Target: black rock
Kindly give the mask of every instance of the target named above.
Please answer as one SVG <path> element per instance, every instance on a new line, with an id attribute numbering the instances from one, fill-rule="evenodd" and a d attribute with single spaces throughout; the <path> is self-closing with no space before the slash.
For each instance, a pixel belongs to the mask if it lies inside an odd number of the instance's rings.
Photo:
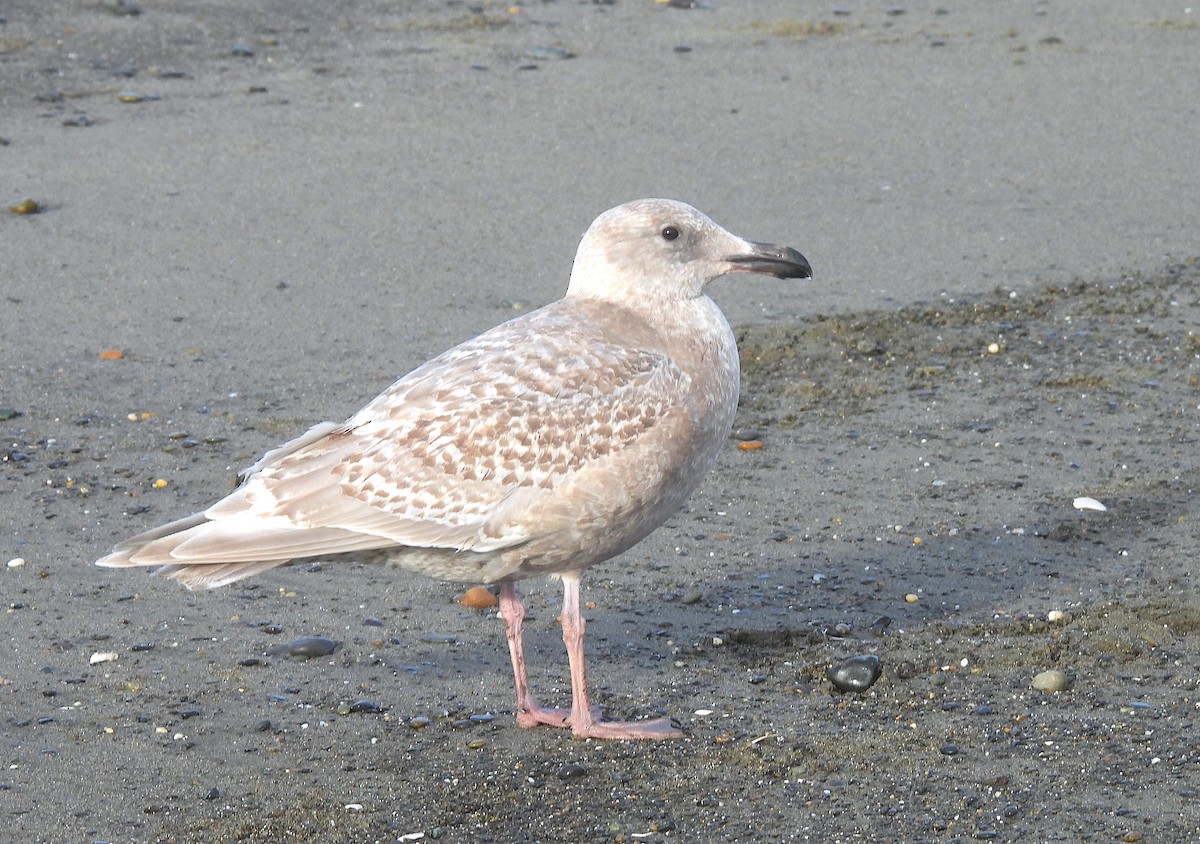
<path id="1" fill-rule="evenodd" d="M 874 655 L 860 655 L 843 660 L 827 669 L 827 677 L 837 690 L 843 692 L 854 692 L 861 693 L 867 691 L 879 678 L 882 670 L 879 658 Z"/>

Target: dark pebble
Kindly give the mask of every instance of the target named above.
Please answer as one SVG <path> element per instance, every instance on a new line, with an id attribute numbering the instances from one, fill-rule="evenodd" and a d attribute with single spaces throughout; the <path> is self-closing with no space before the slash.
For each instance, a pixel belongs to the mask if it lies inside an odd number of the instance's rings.
<path id="1" fill-rule="evenodd" d="M 957 755 L 960 749 L 955 745 L 951 743 L 946 743 L 939 750 L 943 755 L 950 756 Z"/>
<path id="2" fill-rule="evenodd" d="M 254 56 L 254 51 L 248 47 L 243 45 L 235 45 L 231 50 L 231 54 L 236 57 L 249 58 Z"/>
<path id="3" fill-rule="evenodd" d="M 349 705 L 350 712 L 361 713 L 374 713 L 376 714 L 386 712 L 388 708 L 368 699 L 361 699 L 353 702 Z"/>
<path id="4" fill-rule="evenodd" d="M 426 633 L 421 635 L 420 641 L 428 643 L 452 644 L 457 642 L 456 638 L 452 635 L 446 634 Z"/>
<path id="5" fill-rule="evenodd" d="M 291 656 L 304 659 L 316 658 L 330 655 L 337 649 L 338 643 L 331 639 L 320 636 L 304 636 L 291 641 L 287 646 L 287 653 Z"/>
<path id="6" fill-rule="evenodd" d="M 888 627 L 892 624 L 892 618 L 886 615 L 882 615 L 874 620 L 870 625 L 870 629 L 873 635 L 877 637 L 883 634 Z"/>
<path id="7" fill-rule="evenodd" d="M 842 692 L 864 692 L 873 686 L 880 676 L 882 670 L 879 658 L 874 655 L 862 655 L 852 657 L 830 667 L 827 671 L 827 676 L 836 689 Z"/>
<path id="8" fill-rule="evenodd" d="M 154 646 L 152 643 L 136 643 L 130 647 L 130 652 L 140 652 L 153 650 Z"/>
<path id="9" fill-rule="evenodd" d="M 272 722 L 268 719 L 263 719 L 256 722 L 253 726 L 253 730 L 257 732 L 263 732 L 270 731 L 274 728 Z"/>
<path id="10" fill-rule="evenodd" d="M 261 626 L 262 631 L 267 634 L 274 635 L 280 634 L 282 632 L 282 628 L 279 624 L 269 623 Z"/>
<path id="11" fill-rule="evenodd" d="M 365 626 L 380 627 L 384 626 L 384 622 L 380 619 L 376 617 L 372 616 L 364 619 L 363 623 Z"/>
<path id="12" fill-rule="evenodd" d="M 262 665 L 264 661 L 256 657 L 249 657 L 239 661 L 238 665 L 245 667 L 252 667 Z"/>
<path id="13" fill-rule="evenodd" d="M 178 715 L 180 718 L 185 720 L 191 718 L 200 716 L 202 713 L 200 709 L 196 708 L 188 708 L 186 709 L 182 709 L 178 711 Z"/>
<path id="14" fill-rule="evenodd" d="M 488 713 L 472 714 L 469 720 L 476 723 L 488 723 L 495 720 L 495 715 Z"/>
<path id="15" fill-rule="evenodd" d="M 557 777 L 561 780 L 566 781 L 579 778 L 584 776 L 588 773 L 587 769 L 577 763 L 568 763 L 560 767 L 556 773 Z"/>
<path id="16" fill-rule="evenodd" d="M 219 788 L 215 787 L 211 788 L 205 793 L 204 798 L 206 800 L 212 800 L 219 799 L 221 795 Z"/>

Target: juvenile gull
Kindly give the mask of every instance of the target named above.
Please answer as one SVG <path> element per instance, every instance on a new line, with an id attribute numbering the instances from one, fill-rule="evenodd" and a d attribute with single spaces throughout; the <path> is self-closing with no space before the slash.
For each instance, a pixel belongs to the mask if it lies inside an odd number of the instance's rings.
<path id="1" fill-rule="evenodd" d="M 810 264 L 797 250 L 736 237 L 687 204 L 650 198 L 612 208 L 594 220 L 579 245 L 565 298 L 467 340 L 404 376 L 343 424 L 323 423 L 267 454 L 243 473 L 240 488 L 202 512 L 123 541 L 96 564 L 111 567 L 150 566 L 192 589 L 215 588 L 295 560 L 358 552 L 440 579 L 500 584 L 500 606 L 515 674 L 517 724 L 568 727 L 579 737 L 621 739 L 678 737 L 668 718 L 642 722 L 604 722 L 588 701 L 579 582 L 585 568 L 630 549 L 676 511 L 709 470 L 731 430 L 739 393 L 739 363 L 734 337 L 722 313 L 703 291 L 713 279 L 733 272 L 755 272 L 782 278 L 810 278 Z M 559 575 L 565 587 L 561 622 L 570 665 L 573 701 L 571 710 L 540 707 L 527 684 L 522 632 L 525 609 L 513 583 L 540 574 Z"/>

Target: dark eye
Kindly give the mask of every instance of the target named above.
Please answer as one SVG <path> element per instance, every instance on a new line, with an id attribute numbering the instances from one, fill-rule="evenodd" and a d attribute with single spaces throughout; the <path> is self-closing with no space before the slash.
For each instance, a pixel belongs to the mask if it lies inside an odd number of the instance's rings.
<path id="1" fill-rule="evenodd" d="M 679 237 L 680 233 L 678 228 L 674 226 L 668 226 L 662 229 L 661 234 L 663 238 L 669 241 L 673 241 Z"/>

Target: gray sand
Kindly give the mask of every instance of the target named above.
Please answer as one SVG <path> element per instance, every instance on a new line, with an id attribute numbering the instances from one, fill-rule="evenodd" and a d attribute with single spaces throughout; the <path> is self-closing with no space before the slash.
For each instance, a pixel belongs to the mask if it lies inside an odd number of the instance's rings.
<path id="1" fill-rule="evenodd" d="M 139 16 L 114 15 L 107 3 L 9 3 L 0 14 L 0 200 L 37 199 L 41 215 L 0 214 L 0 406 L 22 414 L 0 423 L 0 561 L 27 561 L 0 571 L 12 659 L 0 661 L 0 730 L 7 753 L 0 812 L 23 841 L 395 841 L 412 832 L 447 841 L 1027 840 L 1184 841 L 1200 833 L 1197 736 L 1200 612 L 1194 583 L 1200 232 L 1200 117 L 1195 102 L 1200 20 L 1177 3 L 903 4 L 898 15 L 879 5 L 714 1 L 715 9 L 682 10 L 643 0 L 506 5 L 142 2 Z M 593 687 L 616 718 L 675 714 L 690 736 L 669 746 L 580 743 L 559 732 L 516 729 L 501 622 L 453 603 L 461 587 L 359 566 L 284 569 L 221 592 L 193 596 L 169 582 L 90 566 L 117 540 L 217 499 L 236 469 L 319 419 L 339 419 L 427 357 L 510 316 L 561 296 L 579 235 L 599 211 L 653 194 L 687 200 L 735 232 L 798 247 L 814 265 L 812 283 L 735 277 L 716 283 L 715 296 L 742 335 L 745 379 L 740 427 L 758 429 L 762 450 L 729 449 L 686 510 L 641 545 L 584 579 Z M 553 582 L 530 583 L 530 677 L 548 703 L 567 691 Z M 866 696 L 834 696 L 823 672 L 832 660 L 877 652 L 885 675 Z M 279 644 L 313 632 L 342 642 L 333 656 L 301 662 L 276 653 Z M 1034 692 L 1031 677 L 1051 667 L 1076 675 L 1070 692 Z M 1073 509 L 1080 494 L 1105 501 L 1106 514 Z M 342 714 L 359 699 L 387 710 Z"/>

